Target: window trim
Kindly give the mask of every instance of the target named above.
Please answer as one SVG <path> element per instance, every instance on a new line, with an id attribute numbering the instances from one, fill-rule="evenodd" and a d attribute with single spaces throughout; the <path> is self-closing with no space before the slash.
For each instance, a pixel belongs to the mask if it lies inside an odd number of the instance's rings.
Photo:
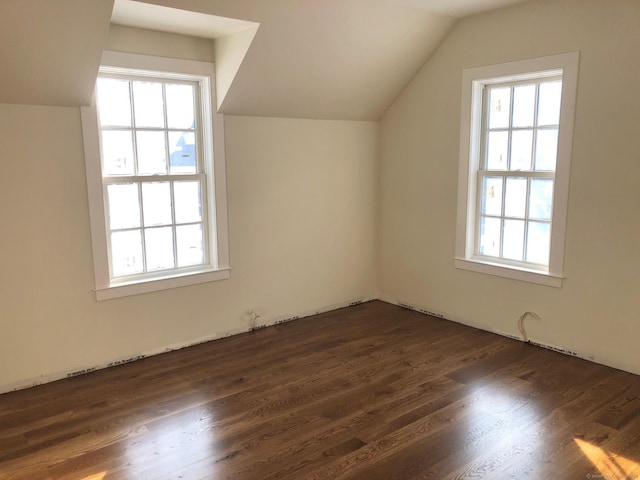
<path id="1" fill-rule="evenodd" d="M 505 277 L 528 282 L 556 287 L 562 287 L 564 250 L 566 227 L 570 165 L 572 147 L 579 61 L 579 52 L 569 52 L 561 54 L 487 66 L 476 67 L 463 70 L 460 130 L 460 145 L 455 253 L 454 264 L 456 268 Z M 554 191 L 549 268 L 541 271 L 520 266 L 511 265 L 498 259 L 491 260 L 475 257 L 475 240 L 477 176 L 480 157 L 484 85 L 549 77 L 562 74 L 562 95 Z"/>
<path id="2" fill-rule="evenodd" d="M 176 78 L 182 75 L 186 78 L 200 77 L 204 85 L 202 103 L 206 105 L 210 115 L 203 114 L 203 131 L 210 131 L 212 142 L 202 142 L 212 162 L 205 162 L 204 168 L 208 180 L 206 195 L 209 230 L 209 262 L 195 271 L 180 272 L 168 271 L 163 275 L 129 281 L 112 281 L 110 277 L 105 209 L 98 123 L 95 92 L 90 106 L 81 107 L 81 115 L 84 145 L 95 281 L 96 297 L 98 301 L 225 279 L 230 277 L 226 185 L 226 173 L 224 141 L 224 118 L 216 109 L 215 68 L 213 63 L 117 52 L 105 51 L 102 57 L 101 72 L 120 73 L 127 70 L 135 70 L 158 78 L 167 77 Z"/>

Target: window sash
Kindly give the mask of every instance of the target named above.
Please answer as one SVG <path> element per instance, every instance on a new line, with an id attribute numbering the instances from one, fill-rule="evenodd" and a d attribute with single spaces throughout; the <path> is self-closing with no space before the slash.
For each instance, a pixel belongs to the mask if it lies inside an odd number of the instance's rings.
<path id="1" fill-rule="evenodd" d="M 534 262 L 526 260 L 530 222 L 545 223 L 549 225 L 549 242 L 553 237 L 552 233 L 553 219 L 553 191 L 551 202 L 551 219 L 539 219 L 530 217 L 529 205 L 531 190 L 531 179 L 551 179 L 555 182 L 555 170 L 534 170 L 538 131 L 546 131 L 559 130 L 559 124 L 538 125 L 540 94 L 540 86 L 546 83 L 562 82 L 562 75 L 540 77 L 513 81 L 497 81 L 485 84 L 482 90 L 480 141 L 479 158 L 477 162 L 478 167 L 475 171 L 475 205 L 473 237 L 473 258 L 478 260 L 497 263 L 525 269 L 548 271 L 550 259 L 543 263 Z M 531 126 L 514 126 L 514 87 L 533 85 L 535 88 Z M 525 211 L 523 217 L 514 217 L 506 215 L 506 183 L 509 178 L 525 178 L 527 182 L 525 197 Z M 511 170 L 513 132 L 532 131 L 530 159 L 532 169 L 518 170 Z M 507 126 L 490 128 L 491 106 L 489 100 L 491 90 L 510 88 L 508 120 Z M 523 221 L 522 260 L 511 259 L 504 256 L 505 242 L 505 220 Z M 501 202 L 501 215 L 482 213 L 484 180 L 488 177 L 502 177 Z M 495 256 L 481 253 L 481 235 L 483 218 L 494 218 L 500 221 L 499 255 Z M 504 169 L 488 169 L 489 146 L 488 137 L 491 132 L 505 132 L 507 136 L 506 164 Z"/>
<path id="2" fill-rule="evenodd" d="M 488 139 L 489 133 L 498 132 L 504 132 L 508 134 L 507 147 L 507 171 L 528 171 L 526 170 L 510 170 L 510 161 L 512 150 L 512 132 L 525 131 L 532 131 L 532 146 L 531 159 L 532 171 L 535 171 L 535 160 L 537 136 L 539 131 L 546 131 L 559 130 L 559 123 L 553 124 L 538 125 L 539 103 L 539 96 L 540 86 L 546 83 L 563 82 L 563 75 L 553 75 L 542 78 L 513 81 L 497 81 L 493 83 L 484 85 L 482 90 L 481 131 L 481 137 L 480 156 L 478 164 L 478 171 L 491 170 L 487 168 L 488 156 Z M 514 87 L 535 85 L 533 120 L 532 125 L 522 127 L 513 125 L 514 103 L 513 95 Z M 491 89 L 510 88 L 511 92 L 509 105 L 508 126 L 490 128 L 490 113 L 489 96 Z"/>
<path id="3" fill-rule="evenodd" d="M 186 272 L 200 269 L 210 263 L 210 241 L 208 223 L 207 179 L 205 174 L 188 175 L 138 176 L 116 177 L 105 177 L 103 192 L 105 207 L 105 224 L 107 240 L 110 279 L 114 284 L 147 278 L 164 277 L 173 272 Z M 143 272 L 132 274 L 115 275 L 112 254 L 112 232 L 141 231 Z M 112 228 L 109 205 L 108 185 L 135 184 L 137 187 L 137 191 L 140 221 L 138 226 L 119 228 Z M 171 222 L 157 225 L 150 225 L 145 222 L 142 195 L 142 185 L 146 183 L 160 183 L 169 183 L 171 206 Z M 173 267 L 154 270 L 149 270 L 147 265 L 146 230 L 171 227 L 173 246 Z M 175 202 L 174 183 L 183 181 L 198 182 L 200 194 L 201 217 L 200 221 L 178 222 L 175 211 L 176 207 Z M 177 235 L 177 228 L 191 225 L 201 225 L 203 237 L 203 259 L 201 263 L 184 267 L 179 266 Z"/>
<path id="4" fill-rule="evenodd" d="M 102 142 L 102 132 L 109 131 L 123 131 L 132 133 L 132 142 L 135 174 L 139 174 L 137 139 L 137 132 L 163 132 L 165 140 L 166 168 L 166 176 L 171 174 L 169 133 L 190 132 L 195 134 L 196 173 L 204 172 L 203 151 L 203 138 L 202 103 L 205 97 L 201 92 L 205 87 L 201 81 L 187 80 L 180 75 L 167 73 L 161 76 L 141 71 L 139 74 L 123 73 L 108 73 L 102 72 L 98 75 L 98 79 L 109 79 L 127 81 L 129 89 L 129 106 L 131 122 L 131 126 L 101 125 L 100 102 L 96 100 L 96 105 L 100 135 L 100 142 Z M 133 87 L 134 81 L 140 81 L 158 83 L 162 85 L 162 111 L 164 127 L 136 126 L 135 109 L 135 101 Z M 166 88 L 166 84 L 173 85 L 187 85 L 192 86 L 194 95 L 193 102 L 194 126 L 189 128 L 181 128 L 169 127 L 168 117 Z M 102 161 L 102 145 L 100 145 L 101 162 L 103 177 L 122 176 L 120 175 L 104 175 L 105 167 Z"/>
<path id="5" fill-rule="evenodd" d="M 498 171 L 484 171 L 478 171 L 476 183 L 476 206 L 474 226 L 474 241 L 473 258 L 484 261 L 502 263 L 515 267 L 527 269 L 544 271 L 548 269 L 549 262 L 539 263 L 525 260 L 528 244 L 528 230 L 530 222 L 549 224 L 549 237 L 551 242 L 553 230 L 553 216 L 548 219 L 532 217 L 530 213 L 530 199 L 531 179 L 551 179 L 555 181 L 555 174 L 551 172 L 538 172 L 528 171 L 524 172 Z M 525 197 L 524 215 L 519 217 L 505 214 L 506 180 L 510 178 L 519 179 L 524 177 L 527 181 Z M 523 260 L 517 260 L 504 257 L 504 220 L 524 221 L 522 256 Z M 500 220 L 500 244 L 498 257 L 481 253 L 481 231 L 483 218 L 494 218 Z M 497 177 L 502 178 L 501 203 L 501 214 L 482 213 L 482 204 L 484 179 L 488 177 Z"/>
<path id="6" fill-rule="evenodd" d="M 162 76 L 110 73 L 102 73 L 97 77 L 128 81 L 131 126 L 101 125 L 100 102 L 96 104 L 100 139 L 100 156 L 103 160 L 102 132 L 109 131 L 118 131 L 131 132 L 135 175 L 106 174 L 104 162 L 101 163 L 105 217 L 106 241 L 110 283 L 114 285 L 143 280 L 150 280 L 176 274 L 179 275 L 200 270 L 211 263 L 209 217 L 207 191 L 207 176 L 204 172 L 203 150 L 201 146 L 203 137 L 202 128 L 201 89 L 204 88 L 202 82 L 173 77 L 169 74 Z M 111 228 L 108 185 L 133 184 L 137 186 L 140 221 L 138 227 L 118 228 Z M 162 84 L 162 105 L 163 127 L 137 126 L 135 112 L 134 81 L 152 82 Z M 128 231 L 140 232 L 141 246 L 142 272 L 130 274 L 115 274 L 114 269 L 112 233 Z M 167 182 L 170 188 L 171 222 L 163 225 L 146 225 L 143 210 L 142 187 L 143 183 Z M 150 174 L 139 174 L 137 139 L 137 132 L 163 132 L 165 143 L 166 173 Z M 177 84 L 192 85 L 194 95 L 194 125 L 190 128 L 169 128 L 166 86 Z M 171 174 L 170 146 L 169 137 L 171 132 L 192 132 L 195 136 L 195 173 L 183 174 Z M 196 222 L 178 223 L 176 217 L 174 184 L 181 181 L 196 181 L 199 185 L 201 212 L 201 220 Z M 173 248 L 171 254 L 173 261 L 173 267 L 150 270 L 147 264 L 147 235 L 149 231 L 157 228 L 170 228 Z M 201 264 L 178 267 L 179 259 L 177 232 L 179 226 L 200 225 L 202 230 L 202 240 L 203 256 Z"/>

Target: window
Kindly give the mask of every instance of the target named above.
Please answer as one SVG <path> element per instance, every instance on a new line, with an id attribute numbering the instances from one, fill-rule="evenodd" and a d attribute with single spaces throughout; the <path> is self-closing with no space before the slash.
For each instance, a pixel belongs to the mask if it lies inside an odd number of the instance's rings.
<path id="1" fill-rule="evenodd" d="M 456 253 L 456 267 L 486 273 L 553 286 L 561 286 L 569 170 L 577 79 L 578 52 L 465 70 L 463 76 L 463 89 Z"/>
<path id="2" fill-rule="evenodd" d="M 99 300 L 228 278 L 228 258 L 222 117 L 214 112 L 213 64 L 109 52 L 105 52 L 97 81 L 93 105 L 82 109 L 97 296 Z"/>

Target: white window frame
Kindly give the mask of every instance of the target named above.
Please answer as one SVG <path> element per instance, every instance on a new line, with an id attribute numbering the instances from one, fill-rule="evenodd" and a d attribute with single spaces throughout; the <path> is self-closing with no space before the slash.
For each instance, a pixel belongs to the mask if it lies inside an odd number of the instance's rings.
<path id="1" fill-rule="evenodd" d="M 579 61 L 579 51 L 494 65 L 471 68 L 463 70 L 462 89 L 459 168 L 456 231 L 455 267 L 462 269 L 555 287 L 562 287 L 564 252 L 570 169 Z M 481 158 L 483 114 L 483 92 L 486 85 L 548 78 L 562 75 L 562 93 L 551 223 L 550 255 L 548 268 L 531 268 L 498 258 L 489 259 L 475 254 L 476 248 L 477 193 L 478 175 Z"/>
<path id="2" fill-rule="evenodd" d="M 226 279 L 230 277 L 224 137 L 224 116 L 216 112 L 215 69 L 212 63 L 125 53 L 104 51 L 99 72 L 163 78 L 179 78 L 196 82 L 200 85 L 202 134 L 202 159 L 206 181 L 206 192 L 202 192 L 206 203 L 203 207 L 203 214 L 207 214 L 208 232 L 203 232 L 208 249 L 208 254 L 204 264 L 194 268 L 168 270 L 163 272 L 123 279 L 112 278 L 110 274 L 108 236 L 106 223 L 105 184 L 109 182 L 103 179 L 98 116 L 95 92 L 90 106 L 81 108 L 90 219 L 94 266 L 96 297 L 98 301 Z"/>

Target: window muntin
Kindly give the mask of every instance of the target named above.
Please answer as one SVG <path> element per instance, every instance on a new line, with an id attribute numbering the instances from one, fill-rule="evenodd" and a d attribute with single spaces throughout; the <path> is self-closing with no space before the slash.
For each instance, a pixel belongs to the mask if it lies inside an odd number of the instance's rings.
<path id="1" fill-rule="evenodd" d="M 481 155 L 477 176 L 477 210 L 475 225 L 475 256 L 502 261 L 532 269 L 548 270 L 551 236 L 553 196 L 562 85 L 562 76 L 519 82 L 494 83 L 485 86 L 483 93 Z"/>
<path id="2" fill-rule="evenodd" d="M 101 74 L 97 82 L 97 106 L 100 137 L 110 277 L 114 283 L 150 277 L 170 271 L 184 271 L 207 263 L 209 254 L 207 234 L 208 230 L 206 206 L 207 179 L 204 170 L 200 142 L 202 137 L 199 83 L 182 80 L 131 75 Z"/>

